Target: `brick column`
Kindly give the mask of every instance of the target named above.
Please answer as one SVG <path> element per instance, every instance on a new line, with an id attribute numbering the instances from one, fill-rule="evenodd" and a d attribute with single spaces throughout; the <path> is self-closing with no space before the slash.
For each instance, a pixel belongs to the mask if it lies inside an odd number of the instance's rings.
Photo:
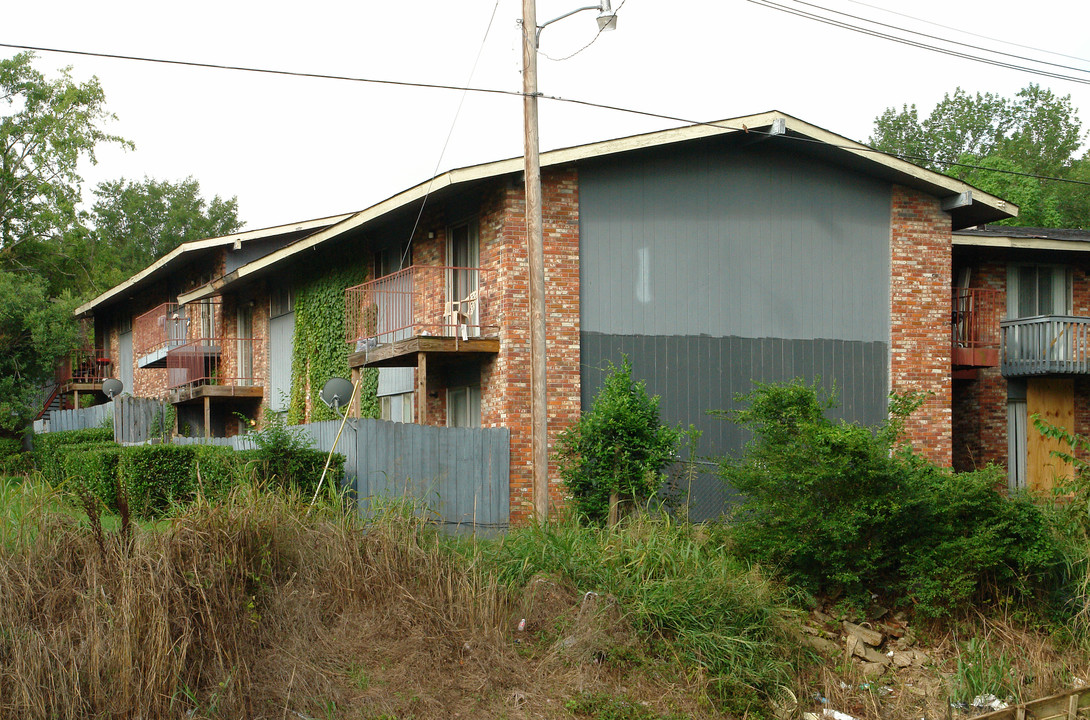
<path id="1" fill-rule="evenodd" d="M 952 464 L 952 432 L 951 306 L 952 266 L 950 218 L 941 208 L 938 198 L 894 184 L 892 192 L 891 223 L 891 278 L 890 381 L 893 392 L 921 391 L 928 394 L 923 405 L 906 422 L 906 440 L 922 455 L 943 466 Z"/>
<path id="2" fill-rule="evenodd" d="M 527 263 L 523 189 L 512 184 L 503 191 L 501 210 L 494 215 L 482 215 L 482 266 L 494 270 L 490 280 L 498 284 L 501 349 L 496 359 L 482 368 L 482 425 L 508 427 L 511 432 L 510 511 L 513 525 L 526 520 L 532 513 L 529 320 Z M 552 452 L 557 434 L 576 420 L 580 412 L 579 259 L 578 179 L 574 167 L 543 171 L 543 214 L 545 243 L 548 410 L 550 453 L 549 478 L 551 508 L 559 507 L 563 494 Z"/>

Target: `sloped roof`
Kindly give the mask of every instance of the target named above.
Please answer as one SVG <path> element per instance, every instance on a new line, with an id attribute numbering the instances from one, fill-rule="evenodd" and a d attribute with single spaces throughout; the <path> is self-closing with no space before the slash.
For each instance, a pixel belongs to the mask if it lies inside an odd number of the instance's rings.
<path id="1" fill-rule="evenodd" d="M 743 133 L 769 137 L 770 142 L 792 142 L 794 148 L 863 173 L 915 188 L 940 198 L 949 198 L 954 227 L 965 227 L 1016 216 L 1018 207 L 953 178 L 920 167 L 777 111 L 773 111 L 715 122 L 698 124 L 549 151 L 541 154 L 540 163 L 543 168 L 642 149 L 665 146 L 720 135 Z M 404 191 L 233 271 L 200 288 L 179 297 L 182 303 L 217 294 L 235 283 L 265 272 L 301 253 L 395 211 L 430 194 L 435 194 L 446 189 L 523 171 L 522 156 L 448 171 Z M 783 120 L 783 133 L 771 134 L 772 123 Z"/>
<path id="2" fill-rule="evenodd" d="M 1004 246 L 1015 247 L 1021 245 L 1037 247 L 1061 242 L 1066 247 L 1073 243 L 1084 243 L 1090 248 L 1090 230 L 1067 228 L 1047 228 L 987 225 L 983 225 L 957 231 L 956 244 L 988 246 Z"/>
<path id="3" fill-rule="evenodd" d="M 351 216 L 350 214 L 345 214 L 249 231 L 245 231 L 224 236 L 191 241 L 182 244 L 152 264 L 137 273 L 124 282 L 108 290 L 92 300 L 78 307 L 75 311 L 75 316 L 83 316 L 91 313 L 94 309 L 117 299 L 125 293 L 138 290 L 167 276 L 182 264 L 192 259 L 196 253 L 228 245 L 234 245 L 255 240 L 270 239 L 294 233 L 320 230 Z"/>

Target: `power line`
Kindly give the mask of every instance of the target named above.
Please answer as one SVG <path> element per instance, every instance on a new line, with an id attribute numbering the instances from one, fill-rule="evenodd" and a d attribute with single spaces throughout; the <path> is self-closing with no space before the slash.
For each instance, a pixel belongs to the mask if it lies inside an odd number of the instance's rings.
<path id="1" fill-rule="evenodd" d="M 966 35 L 1025 49 L 1082 62 L 1090 63 L 1089 59 L 1022 44 L 976 33 L 959 28 L 938 23 L 928 20 L 857 0 L 844 0 L 850 3 L 866 7 L 926 24 L 960 33 Z"/>
<path id="2" fill-rule="evenodd" d="M 462 92 L 475 92 L 523 97 L 524 92 L 489 88 L 462 87 L 443 84 L 365 78 L 247 67 L 122 55 L 42 47 L 5 43 L 0 43 L 0 47 L 37 51 L 184 66 L 309 78 L 345 81 L 432 89 L 455 90 Z M 888 155 L 909 161 L 920 161 L 967 168 L 1049 181 L 1083 185 L 1090 185 L 1089 181 L 1038 175 L 957 162 L 883 151 L 863 145 L 846 145 L 830 143 L 812 138 L 784 135 L 776 135 L 781 138 L 859 152 L 871 152 Z M 539 99 L 589 107 L 680 123 L 684 125 L 704 126 L 772 136 L 771 132 L 727 125 L 722 122 L 694 120 L 677 116 L 583 100 L 538 93 Z M 760 0 L 746 0 L 758 4 Z"/>
<path id="3" fill-rule="evenodd" d="M 406 246 L 399 260 L 398 270 L 403 270 L 405 261 L 410 251 L 412 239 L 418 227 L 431 192 L 432 185 L 444 157 L 466 97 L 492 27 L 500 0 L 496 0 L 479 48 L 466 81 L 466 89 L 463 90 L 453 117 L 446 137 L 419 208 L 415 221 L 407 239 Z"/>
<path id="4" fill-rule="evenodd" d="M 1090 70 L 1014 54 L 975 45 L 912 30 L 885 23 L 833 9 L 803 0 L 792 0 L 799 5 L 803 5 L 875 25 L 950 44 L 1016 59 L 1089 74 Z"/>
<path id="5" fill-rule="evenodd" d="M 918 41 L 872 30 L 798 9 L 782 5 L 771 0 L 745 0 L 752 4 L 805 18 L 833 26 L 890 41 L 951 56 L 1004 68 L 1011 69 L 1050 78 L 1070 81 L 1081 84 L 1090 84 L 1090 79 L 1071 76 L 1044 70 L 1036 69 L 999 60 L 984 58 L 971 54 L 932 45 Z"/>

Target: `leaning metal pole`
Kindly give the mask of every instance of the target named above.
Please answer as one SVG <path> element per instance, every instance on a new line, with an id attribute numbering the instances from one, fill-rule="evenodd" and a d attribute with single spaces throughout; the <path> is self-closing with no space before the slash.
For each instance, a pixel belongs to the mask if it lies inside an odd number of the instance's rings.
<path id="1" fill-rule="evenodd" d="M 541 178 L 539 156 L 537 66 L 537 26 L 535 0 L 522 0 L 524 123 L 525 222 L 528 251 L 530 326 L 531 383 L 532 489 L 535 518 L 541 523 L 548 519 L 548 471 L 545 292 Z"/>

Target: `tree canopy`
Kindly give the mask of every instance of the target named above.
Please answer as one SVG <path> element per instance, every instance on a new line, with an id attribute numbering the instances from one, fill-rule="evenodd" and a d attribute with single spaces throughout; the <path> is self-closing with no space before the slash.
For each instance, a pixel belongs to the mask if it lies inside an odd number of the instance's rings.
<path id="1" fill-rule="evenodd" d="M 74 306 L 120 282 L 185 241 L 235 232 L 240 226 L 235 198 L 204 200 L 197 181 L 191 178 L 175 183 L 145 178 L 141 183 L 123 179 L 101 183 L 95 191 L 96 200 L 89 211 L 83 206 L 81 163 L 96 163 L 96 149 L 112 144 L 132 148 L 132 144 L 104 128 L 115 117 L 106 110 L 105 93 L 96 78 L 79 84 L 66 67 L 53 79 L 34 69 L 32 53 L 22 53 L 0 61 L 0 347 L 0 435 L 17 431 L 40 407 L 40 390 L 51 378 L 56 360 L 83 340 L 72 313 Z"/>
<path id="2" fill-rule="evenodd" d="M 927 116 L 922 118 L 915 104 L 886 109 L 875 121 L 870 144 L 880 150 L 903 156 L 927 168 L 948 174 L 1020 205 L 1019 217 L 1004 222 L 1021 226 L 1090 228 L 1090 186 L 1046 180 L 1041 177 L 1080 180 L 1090 180 L 1090 153 L 1078 154 L 1085 137 L 1077 111 L 1069 96 L 1059 96 L 1032 83 L 1009 99 L 989 92 L 972 95 L 959 87 L 946 95 Z"/>
<path id="3" fill-rule="evenodd" d="M 82 181 L 78 166 L 81 160 L 96 162 L 96 146 L 107 143 L 131 144 L 104 130 L 105 123 L 115 117 L 105 109 L 104 92 L 96 78 L 81 84 L 72 79 L 69 67 L 62 70 L 59 77 L 51 80 L 32 67 L 33 54 L 21 52 L 10 59 L 0 60 L 0 268 L 24 270 L 61 277 L 74 275 L 73 259 L 63 252 L 64 237 L 78 226 Z"/>
<path id="4" fill-rule="evenodd" d="M 217 195 L 208 202 L 201 196 L 199 182 L 191 177 L 177 183 L 146 178 L 141 183 L 122 179 L 100 183 L 94 191 L 97 199 L 91 211 L 92 228 L 86 236 L 84 254 L 91 259 L 98 292 L 122 281 L 185 242 L 233 233 L 241 227 L 237 212 L 237 200 L 232 198 L 225 200 Z"/>

